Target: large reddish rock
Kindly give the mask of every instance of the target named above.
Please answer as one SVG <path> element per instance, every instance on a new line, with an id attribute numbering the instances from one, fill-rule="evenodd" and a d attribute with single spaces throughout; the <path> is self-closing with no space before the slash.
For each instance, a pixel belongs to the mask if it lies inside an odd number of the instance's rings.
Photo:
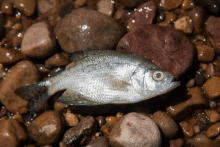
<path id="1" fill-rule="evenodd" d="M 151 61 L 162 69 L 171 73 L 175 75 L 176 78 L 178 78 L 188 70 L 192 63 L 194 55 L 195 54 L 193 45 L 189 39 L 181 32 L 174 29 L 170 27 L 162 27 L 155 25 L 146 25 L 143 27 L 138 29 L 138 30 L 127 33 L 120 41 L 118 45 L 116 50 L 119 52 L 131 53 L 139 55 L 146 58 Z"/>

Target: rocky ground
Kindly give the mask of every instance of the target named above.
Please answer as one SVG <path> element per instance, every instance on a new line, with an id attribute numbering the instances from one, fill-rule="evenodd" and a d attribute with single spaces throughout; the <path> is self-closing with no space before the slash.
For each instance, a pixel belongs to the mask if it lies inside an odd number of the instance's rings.
<path id="1" fill-rule="evenodd" d="M 80 146 L 91 147 L 208 147 L 220 147 L 220 55 L 220 11 L 219 0 L 108 0 L 0 0 L 1 7 L 0 20 L 0 127 L 0 147 L 76 147 Z M 26 115 L 28 110 L 27 106 L 28 102 L 20 97 L 15 93 L 16 89 L 26 84 L 36 82 L 50 77 L 76 64 L 71 60 L 70 55 L 77 51 L 94 49 L 115 50 L 119 52 L 136 54 L 142 56 L 151 61 L 162 69 L 171 72 L 177 80 L 181 81 L 181 86 L 169 93 L 137 104 L 116 106 L 84 107 L 71 106 L 55 101 L 59 97 L 59 93 L 52 96 L 39 112 L 36 118 L 31 123 L 27 121 Z"/>

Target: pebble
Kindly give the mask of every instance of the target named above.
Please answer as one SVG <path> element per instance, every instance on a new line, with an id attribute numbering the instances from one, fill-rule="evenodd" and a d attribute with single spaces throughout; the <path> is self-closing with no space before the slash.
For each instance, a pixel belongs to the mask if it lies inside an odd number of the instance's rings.
<path id="1" fill-rule="evenodd" d="M 181 6 L 183 0 L 160 0 L 160 5 L 163 9 L 168 11 L 171 10 L 172 10 L 179 7 L 180 6 Z"/>
<path id="2" fill-rule="evenodd" d="M 9 15 L 12 15 L 13 13 L 13 8 L 12 3 L 8 2 L 9 1 L 4 1 L 3 3 L 2 1 L 1 8 L 2 13 Z"/>
<path id="3" fill-rule="evenodd" d="M 162 27 L 155 25 L 146 25 L 145 27 L 128 33 L 122 38 L 118 44 L 116 51 L 120 52 L 136 54 L 146 58 L 151 61 L 158 66 L 163 70 L 168 71 L 173 74 L 177 78 L 179 77 L 188 70 L 193 60 L 194 54 L 194 50 L 193 45 L 189 39 L 182 33 L 170 27 Z"/>
<path id="4" fill-rule="evenodd" d="M 129 31 L 133 31 L 141 27 L 144 27 L 145 25 L 152 24 L 156 14 L 156 5 L 154 1 L 149 1 L 143 4 L 133 11 L 128 20 L 128 26 L 127 26 L 129 30 Z"/>
<path id="5" fill-rule="evenodd" d="M 99 127 L 102 127 L 106 122 L 104 117 L 102 116 L 98 116 L 96 119 L 98 122 Z"/>
<path id="6" fill-rule="evenodd" d="M 69 65 L 70 59 L 68 54 L 63 52 L 64 53 L 57 53 L 55 54 L 51 57 L 45 61 L 45 66 L 46 68 L 59 67 L 66 66 L 68 63 Z"/>
<path id="7" fill-rule="evenodd" d="M 32 16 L 34 14 L 36 5 L 36 1 L 34 0 L 14 0 L 14 4 L 16 8 L 17 9 L 21 11 L 27 16 Z"/>
<path id="8" fill-rule="evenodd" d="M 107 126 L 108 125 L 103 125 L 101 128 L 101 132 L 108 137 L 110 136 L 110 133 L 112 129 Z"/>
<path id="9" fill-rule="evenodd" d="M 213 63 L 209 63 L 207 67 L 206 73 L 203 75 L 206 77 L 220 76 L 220 68 L 214 66 Z"/>
<path id="10" fill-rule="evenodd" d="M 76 51 L 84 50 L 103 49 L 107 50 L 112 49 L 116 46 L 118 42 L 124 34 L 124 32 L 122 26 L 115 22 L 114 19 L 106 15 L 93 10 L 85 9 L 76 9 L 78 10 L 74 10 L 63 18 L 56 26 L 54 32 L 61 47 L 64 51 L 68 53 L 72 53 Z M 79 34 L 77 35 L 74 34 Z"/>
<path id="11" fill-rule="evenodd" d="M 197 125 L 193 127 L 195 134 L 198 134 L 200 131 L 200 127 Z"/>
<path id="12" fill-rule="evenodd" d="M 145 0 L 118 0 L 127 8 L 133 8 L 138 6 L 145 2 Z"/>
<path id="13" fill-rule="evenodd" d="M 13 64 L 25 58 L 24 55 L 22 55 L 20 51 L 12 49 L 13 48 L 8 49 L 10 48 L 5 48 L 1 47 L 0 50 L 0 63 L 3 64 Z"/>
<path id="14" fill-rule="evenodd" d="M 185 10 L 188 10 L 193 8 L 195 4 L 194 4 L 193 0 L 183 0 L 181 8 Z"/>
<path id="15" fill-rule="evenodd" d="M 165 21 L 169 23 L 174 23 L 177 18 L 178 18 L 176 14 L 173 12 L 167 12 L 166 10 L 165 15 Z"/>
<path id="16" fill-rule="evenodd" d="M 188 91 L 187 94 L 189 98 L 186 100 L 180 103 L 173 105 L 167 107 L 166 110 L 168 112 L 171 114 L 172 114 L 173 117 L 177 119 L 177 118 L 185 113 L 185 112 L 189 107 L 201 105 L 206 106 L 208 104 L 208 100 L 204 95 L 203 90 L 199 87 L 197 86 L 195 87 L 190 88 L 186 91 Z"/>
<path id="17" fill-rule="evenodd" d="M 215 138 L 214 143 L 215 145 L 219 147 L 220 145 L 220 134 L 219 136 Z"/>
<path id="18" fill-rule="evenodd" d="M 218 136 L 220 132 L 220 123 L 216 123 L 214 124 L 208 128 L 208 130 L 206 132 L 206 136 L 210 138 Z"/>
<path id="19" fill-rule="evenodd" d="M 26 130 L 24 128 L 17 120 L 13 119 L 6 119 L 4 120 L 0 120 L 0 146 L 3 147 L 17 147 L 26 140 L 28 136 Z"/>
<path id="20" fill-rule="evenodd" d="M 66 126 L 70 126 L 71 127 L 76 126 L 79 122 L 79 120 L 75 114 L 71 113 L 66 113 L 65 116 Z"/>
<path id="21" fill-rule="evenodd" d="M 107 126 L 111 128 L 112 128 L 116 125 L 118 121 L 116 117 L 112 116 L 108 116 L 105 118 L 106 124 Z"/>
<path id="22" fill-rule="evenodd" d="M 220 58 L 217 54 L 215 60 L 213 63 L 216 67 L 220 68 Z"/>
<path id="23" fill-rule="evenodd" d="M 0 118 L 4 116 L 7 112 L 7 109 L 4 107 L 2 107 L 0 111 Z"/>
<path id="24" fill-rule="evenodd" d="M 196 117 L 197 121 L 197 124 L 202 128 L 203 128 L 207 129 L 210 125 L 211 123 L 209 117 L 203 112 L 201 112 L 196 115 L 197 119 Z"/>
<path id="25" fill-rule="evenodd" d="M 210 100 L 213 100 L 219 98 L 220 94 L 220 86 L 219 88 L 220 82 L 220 77 L 217 77 L 215 76 L 209 79 L 204 83 L 203 88 L 207 95 Z"/>
<path id="26" fill-rule="evenodd" d="M 202 7 L 212 14 L 218 14 L 219 12 L 220 7 L 219 4 L 219 0 L 194 0 L 195 5 Z"/>
<path id="27" fill-rule="evenodd" d="M 211 46 L 207 45 L 196 45 L 197 53 L 197 57 L 199 61 L 206 62 L 210 62 L 214 59 L 215 55 L 215 51 L 214 50 Z"/>
<path id="28" fill-rule="evenodd" d="M 56 41 L 55 37 L 48 24 L 44 22 L 39 22 L 34 24 L 25 32 L 24 37 L 22 41 L 21 52 L 25 55 L 29 56 L 30 57 L 45 57 L 52 54 L 55 51 L 56 47 Z"/>
<path id="29" fill-rule="evenodd" d="M 62 116 L 59 112 L 50 110 L 51 111 L 47 111 L 38 116 L 33 120 L 28 128 L 28 132 L 30 137 L 38 143 L 42 145 L 47 145 L 51 144 L 55 142 L 59 139 L 64 128 L 64 121 Z"/>
<path id="30" fill-rule="evenodd" d="M 89 0 L 77 0 L 75 1 L 74 2 L 74 7 L 77 8 L 84 6 L 87 2 Z"/>
<path id="31" fill-rule="evenodd" d="M 158 26 L 165 27 L 171 27 L 171 24 L 165 21 L 158 23 Z"/>
<path id="32" fill-rule="evenodd" d="M 99 12 L 105 14 L 109 16 L 113 16 L 112 15 L 114 11 L 114 3 L 110 0 L 100 0 L 97 4 L 98 9 L 96 10 Z"/>
<path id="33" fill-rule="evenodd" d="M 174 140 L 170 140 L 170 147 L 182 147 L 184 143 L 183 139 L 179 139 L 181 138 Z"/>
<path id="34" fill-rule="evenodd" d="M 220 117 L 218 113 L 214 110 L 206 110 L 205 112 L 208 117 L 209 117 L 210 121 L 210 122 L 215 123 L 217 123 L 220 119 Z"/>
<path id="35" fill-rule="evenodd" d="M 198 71 L 196 72 L 195 81 L 197 85 L 202 86 L 206 80 L 202 73 Z"/>
<path id="36" fill-rule="evenodd" d="M 193 87 L 195 84 L 195 79 L 190 79 L 187 83 L 186 87 L 189 88 Z"/>
<path id="37" fill-rule="evenodd" d="M 24 60 L 19 62 L 10 68 L 10 69 L 4 77 L 5 78 L 1 81 L 0 88 L 0 99 L 2 104 L 11 112 L 16 113 L 23 114 L 27 112 L 27 101 L 16 95 L 14 91 L 21 86 L 22 86 L 29 83 L 37 82 L 39 78 L 37 67 L 30 61 Z"/>
<path id="38" fill-rule="evenodd" d="M 82 137 L 83 138 L 90 135 L 94 132 L 96 128 L 96 124 L 95 120 L 92 116 L 88 116 L 86 117 L 79 122 L 78 125 L 67 130 L 64 135 L 63 140 L 66 145 L 71 145 L 79 143 L 79 142 L 82 141 Z"/>
<path id="39" fill-rule="evenodd" d="M 201 133 L 198 134 L 193 137 L 194 138 L 186 139 L 186 144 L 188 144 L 194 147 L 216 147 L 214 144 L 213 140 L 208 138 L 205 134 Z"/>
<path id="40" fill-rule="evenodd" d="M 180 121 L 180 126 L 182 130 L 185 137 L 188 138 L 192 138 L 193 137 L 195 133 L 193 127 L 188 123 L 184 121 L 182 121 L 181 123 Z"/>
<path id="41" fill-rule="evenodd" d="M 100 137 L 99 137 L 91 141 L 86 147 L 110 147 L 108 138 L 106 136 L 102 136 Z"/>
<path id="42" fill-rule="evenodd" d="M 24 123 L 24 120 L 21 114 L 16 114 L 11 117 L 21 123 Z"/>
<path id="43" fill-rule="evenodd" d="M 37 0 L 37 5 L 38 13 L 41 14 L 45 13 L 51 9 L 57 7 L 58 7 L 59 3 L 59 1 L 57 0 Z"/>
<path id="44" fill-rule="evenodd" d="M 166 113 L 162 111 L 158 111 L 154 113 L 152 119 L 154 121 L 155 121 L 162 131 L 166 137 L 170 139 L 175 137 L 177 134 L 179 130 L 179 128 L 177 124 L 173 118 L 171 117 Z"/>
<path id="45" fill-rule="evenodd" d="M 116 118 L 118 121 L 125 115 L 123 113 L 119 112 L 116 114 Z"/>
<path id="46" fill-rule="evenodd" d="M 144 115 L 137 113 L 133 112 L 125 115 L 115 126 L 110 133 L 109 139 L 110 141 L 110 145 L 116 147 L 122 147 L 126 146 L 133 147 L 137 146 L 140 147 L 149 147 L 153 146 L 155 147 L 159 147 L 161 146 L 161 142 L 162 140 L 160 132 L 155 122 L 148 117 Z"/>
<path id="47" fill-rule="evenodd" d="M 203 33 L 205 30 L 205 20 L 207 19 L 206 14 L 203 8 L 202 8 L 198 6 L 194 7 L 189 13 L 189 15 L 192 21 L 193 26 L 195 30 L 195 33 Z"/>
<path id="48" fill-rule="evenodd" d="M 191 34 L 193 30 L 193 27 L 191 19 L 187 16 L 184 16 L 176 20 L 175 24 L 174 25 L 175 29 L 180 30 L 187 34 Z"/>
<path id="49" fill-rule="evenodd" d="M 211 44 L 214 49 L 216 53 L 220 53 L 220 31 L 219 33 L 220 29 L 220 18 L 218 17 L 210 16 L 206 22 L 206 27 L 207 39 L 210 44 L 211 42 Z"/>

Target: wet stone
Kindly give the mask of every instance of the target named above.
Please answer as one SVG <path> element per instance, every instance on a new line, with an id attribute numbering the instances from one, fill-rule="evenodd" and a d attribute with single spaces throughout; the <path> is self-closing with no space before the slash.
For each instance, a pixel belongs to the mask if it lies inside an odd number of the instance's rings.
<path id="1" fill-rule="evenodd" d="M 141 27 L 143 27 L 145 26 L 143 25 L 152 24 L 154 18 L 156 14 L 156 5 L 154 1 L 149 1 L 143 4 L 133 11 L 131 15 L 128 20 L 128 27 L 129 31 L 132 31 L 137 29 Z"/>
<path id="2" fill-rule="evenodd" d="M 124 116 L 124 114 L 120 112 L 119 111 L 116 115 L 116 119 L 119 120 Z"/>
<path id="3" fill-rule="evenodd" d="M 125 7 L 132 8 L 136 7 L 140 5 L 146 1 L 144 0 L 119 0 Z"/>
<path id="4" fill-rule="evenodd" d="M 4 48 L 0 48 L 0 63 L 5 64 L 12 64 L 17 62 L 25 58 L 24 55 L 22 55 L 20 51 L 12 49 Z"/>
<path id="5" fill-rule="evenodd" d="M 108 137 L 110 136 L 110 133 L 112 129 L 107 126 L 108 125 L 103 125 L 101 128 L 101 132 Z"/>
<path id="6" fill-rule="evenodd" d="M 58 6 L 58 2 L 60 1 L 57 0 L 37 0 L 37 5 L 38 13 L 42 14 L 45 13 L 50 10 L 50 9 Z"/>
<path id="7" fill-rule="evenodd" d="M 71 113 L 66 113 L 65 116 L 66 126 L 72 126 L 70 127 L 75 126 L 79 123 L 79 120 L 75 114 Z"/>
<path id="8" fill-rule="evenodd" d="M 216 146 L 220 146 L 220 134 L 219 136 L 215 138 L 214 143 Z"/>
<path id="9" fill-rule="evenodd" d="M 196 84 L 200 86 L 202 86 L 204 83 L 206 79 L 205 78 L 201 72 L 197 71 L 196 73 L 195 80 Z"/>
<path id="10" fill-rule="evenodd" d="M 88 116 L 86 117 L 79 122 L 78 125 L 69 129 L 65 132 L 63 140 L 66 145 L 78 144 L 76 143 L 78 143 L 79 145 L 82 138 L 90 135 L 94 132 L 96 128 L 96 124 L 95 120 L 92 116 Z"/>
<path id="11" fill-rule="evenodd" d="M 160 133 L 160 132 L 155 122 L 148 117 L 144 115 L 137 113 L 133 112 L 127 114 L 122 118 L 120 120 L 115 126 L 112 130 L 109 137 L 111 147 L 112 146 L 118 147 L 131 146 L 129 147 L 138 146 L 150 146 L 159 147 L 161 144 L 162 139 Z"/>
<path id="12" fill-rule="evenodd" d="M 173 23 L 177 18 L 177 15 L 173 12 L 165 12 L 165 21 L 169 23 Z"/>
<path id="13" fill-rule="evenodd" d="M 181 138 L 174 140 L 170 140 L 170 147 L 182 147 L 184 143 L 183 139 L 179 139 Z"/>
<path id="14" fill-rule="evenodd" d="M 188 34 L 192 33 L 193 29 L 193 26 L 189 17 L 187 16 L 183 16 L 185 17 L 182 17 L 177 20 L 176 21 L 174 27 L 175 25 L 175 29 L 180 30 L 187 34 Z"/>
<path id="15" fill-rule="evenodd" d="M 203 111 L 202 113 L 198 113 L 196 117 L 198 118 L 196 118 L 197 120 L 197 124 L 202 128 L 203 128 L 207 129 L 208 125 L 209 127 L 211 123 L 210 120 L 210 119 Z"/>
<path id="16" fill-rule="evenodd" d="M 74 7 L 77 8 L 84 6 L 87 2 L 89 0 L 77 0 L 75 1 L 74 2 Z"/>
<path id="17" fill-rule="evenodd" d="M 195 133 L 193 128 L 189 123 L 182 121 L 184 122 L 180 122 L 180 126 L 182 130 L 185 137 L 188 138 L 192 138 L 193 137 Z"/>
<path id="18" fill-rule="evenodd" d="M 105 136 L 101 136 L 103 137 L 99 137 L 91 141 L 86 147 L 110 147 L 108 138 Z"/>
<path id="19" fill-rule="evenodd" d="M 63 18 L 56 26 L 54 32 L 60 45 L 62 49 L 68 53 L 72 53 L 76 51 L 85 50 L 103 49 L 108 50 L 113 49 L 124 34 L 124 30 L 122 26 L 114 21 L 114 19 L 106 15 L 93 10 L 85 9 L 76 9 L 78 10 L 74 10 Z M 77 34 L 79 35 L 74 35 Z"/>
<path id="20" fill-rule="evenodd" d="M 194 3 L 193 0 L 183 0 L 183 2 L 181 8 L 185 10 L 192 9 L 194 7 Z"/>
<path id="21" fill-rule="evenodd" d="M 160 3 L 161 3 L 161 7 L 165 10 L 172 10 L 179 7 L 182 3 L 183 0 L 161 0 Z"/>
<path id="22" fill-rule="evenodd" d="M 188 144 L 192 146 L 199 147 L 204 147 L 202 146 L 207 147 L 216 147 L 214 144 L 213 140 L 209 138 L 204 134 L 202 133 L 198 133 L 200 134 L 195 135 L 193 138 L 189 139 L 186 140 L 186 144 Z"/>
<path id="23" fill-rule="evenodd" d="M 28 132 L 31 138 L 41 145 L 46 145 L 51 144 L 57 141 L 58 141 L 59 137 L 60 137 L 63 130 L 64 125 L 63 118 L 59 112 L 55 111 L 46 111 L 37 117 L 33 120 L 28 128 Z"/>
<path id="24" fill-rule="evenodd" d="M 45 64 L 46 68 L 58 67 L 67 66 L 65 65 L 69 64 L 70 60 L 69 55 L 66 53 L 57 53 L 45 61 Z"/>
<path id="25" fill-rule="evenodd" d="M 13 13 L 13 8 L 12 3 L 8 2 L 9 1 L 4 1 L 1 5 L 1 9 L 2 13 L 9 15 L 12 15 Z"/>
<path id="26" fill-rule="evenodd" d="M 219 135 L 220 131 L 220 123 L 216 123 L 214 124 L 208 128 L 208 130 L 206 132 L 206 136 L 210 138 L 215 137 L 218 135 Z"/>
<path id="27" fill-rule="evenodd" d="M 7 112 L 7 109 L 4 107 L 3 106 L 0 110 L 0 118 L 4 116 Z"/>
<path id="28" fill-rule="evenodd" d="M 30 57 L 45 57 L 52 54 L 55 51 L 56 47 L 56 40 L 50 27 L 47 23 L 43 22 L 39 22 L 34 24 L 25 32 L 24 37 L 22 41 L 21 52 L 25 55 L 29 56 Z"/>
<path id="29" fill-rule="evenodd" d="M 116 125 L 118 121 L 116 117 L 112 116 L 108 116 L 105 118 L 106 124 L 107 126 L 112 128 Z"/>
<path id="30" fill-rule="evenodd" d="M 23 12 L 26 16 L 30 16 L 34 14 L 36 5 L 36 1 L 34 0 L 14 0 L 14 4 L 16 8 L 17 9 Z"/>
<path id="31" fill-rule="evenodd" d="M 197 51 L 197 57 L 199 61 L 208 62 L 210 62 L 214 59 L 215 53 L 214 49 L 210 46 L 208 45 L 196 45 Z"/>
<path id="32" fill-rule="evenodd" d="M 214 66 L 213 63 L 209 63 L 207 67 L 206 73 L 203 75 L 206 77 L 220 76 L 220 68 Z"/>
<path id="33" fill-rule="evenodd" d="M 192 21 L 193 26 L 195 30 L 195 33 L 203 33 L 205 29 L 205 21 L 207 18 L 207 16 L 203 8 L 197 6 L 195 7 L 190 11 L 189 15 Z"/>
<path id="34" fill-rule="evenodd" d="M 220 117 L 218 113 L 214 110 L 206 110 L 205 112 L 208 117 L 209 117 L 210 121 L 210 122 L 215 123 L 217 123 L 220 119 Z"/>
<path id="35" fill-rule="evenodd" d="M 105 123 L 106 122 L 104 117 L 102 116 L 98 116 L 96 119 L 98 122 L 99 127 L 102 127 Z"/>
<path id="36" fill-rule="evenodd" d="M 207 95 L 210 100 L 216 99 L 220 97 L 220 89 L 219 85 L 220 83 L 220 79 L 219 77 L 215 77 L 215 76 L 211 78 L 204 83 L 203 88 Z"/>
<path id="37" fill-rule="evenodd" d="M 113 16 L 112 15 L 114 11 L 114 3 L 110 0 L 100 0 L 97 4 L 98 10 L 97 11 L 107 15 L 109 16 Z"/>
<path id="38" fill-rule="evenodd" d="M 168 114 L 162 111 L 158 111 L 154 113 L 152 119 L 155 121 L 162 131 L 167 138 L 172 138 L 176 136 L 179 130 L 179 128 L 177 124 L 173 118 L 168 115 Z"/>
<path id="39" fill-rule="evenodd" d="M 220 8 L 219 4 L 219 0 L 194 0 L 195 5 L 198 6 L 202 7 L 212 14 L 218 14 Z"/>

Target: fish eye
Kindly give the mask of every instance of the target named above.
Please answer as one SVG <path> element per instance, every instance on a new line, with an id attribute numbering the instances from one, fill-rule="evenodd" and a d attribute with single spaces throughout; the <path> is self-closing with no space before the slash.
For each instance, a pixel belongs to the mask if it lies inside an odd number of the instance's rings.
<path id="1" fill-rule="evenodd" d="M 163 80 L 164 76 L 163 72 L 159 71 L 155 71 L 153 74 L 153 79 L 157 81 L 159 81 Z"/>

